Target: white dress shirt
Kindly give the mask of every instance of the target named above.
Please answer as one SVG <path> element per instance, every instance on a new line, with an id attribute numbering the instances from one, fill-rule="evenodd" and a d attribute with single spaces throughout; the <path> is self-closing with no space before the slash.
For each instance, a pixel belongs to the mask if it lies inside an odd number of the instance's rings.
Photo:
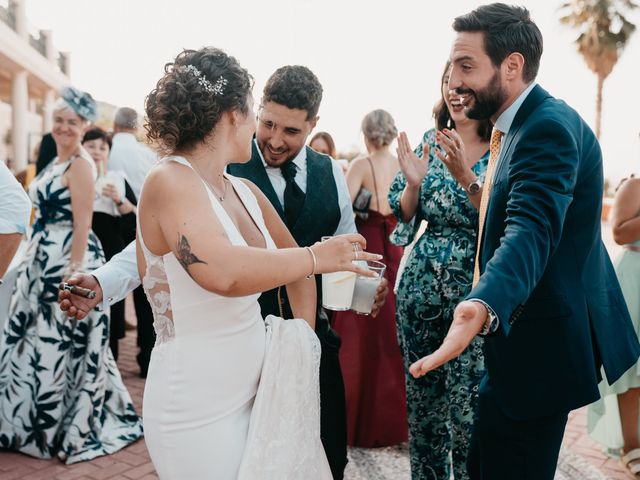
<path id="1" fill-rule="evenodd" d="M 0 161 L 0 234 L 11 234 L 16 233 L 25 234 L 29 223 L 32 205 L 30 200 L 26 192 L 7 167 L 4 162 Z"/>
<path id="2" fill-rule="evenodd" d="M 157 161 L 158 157 L 151 149 L 137 141 L 136 137 L 130 133 L 121 132 L 115 134 L 112 141 L 112 147 L 109 155 L 108 170 L 119 170 L 124 172 L 129 183 L 137 199 L 139 199 L 141 188 L 145 178 L 149 171 Z"/>
<path id="3" fill-rule="evenodd" d="M 102 308 L 106 309 L 110 305 L 124 298 L 141 283 L 138 273 L 136 259 L 135 242 L 131 242 L 123 251 L 116 255 L 103 266 L 92 272 L 100 284 L 103 292 L 103 299 Z M 335 234 L 356 233 L 355 221 L 345 177 L 339 164 L 332 161 L 333 174 L 337 187 L 341 218 Z M 264 164 L 269 178 L 279 200 L 282 206 L 284 203 L 284 192 L 286 183 L 280 169 L 267 166 L 260 152 L 261 158 Z M 292 160 L 298 169 L 295 180 L 302 191 L 306 193 L 307 179 L 306 147 Z M 111 170 L 111 158 L 108 166 Z"/>
<path id="4" fill-rule="evenodd" d="M 501 138 L 501 145 L 509 131 L 517 113 L 531 91 L 537 84 L 536 82 L 532 82 L 520 95 L 497 119 L 494 128 L 504 133 Z M 501 158 L 502 150 L 500 147 L 499 156 L 496 165 L 496 169 Z"/>
<path id="5" fill-rule="evenodd" d="M 340 165 L 335 161 L 331 161 L 333 175 L 337 189 L 339 206 L 341 214 L 341 218 L 338 226 L 334 234 L 337 235 L 357 232 L 350 196 L 345 176 Z M 265 168 L 270 181 L 281 205 L 284 209 L 284 191 L 286 186 L 286 182 L 279 167 L 270 167 L 266 163 L 259 148 L 257 148 L 259 154 Z M 294 180 L 301 190 L 306 193 L 307 185 L 307 150 L 304 146 L 292 161 L 296 167 L 297 172 Z"/>

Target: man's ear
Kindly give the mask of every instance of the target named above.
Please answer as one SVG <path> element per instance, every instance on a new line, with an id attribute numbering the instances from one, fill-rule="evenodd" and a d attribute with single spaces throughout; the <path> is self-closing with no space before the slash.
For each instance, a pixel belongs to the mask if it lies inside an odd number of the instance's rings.
<path id="1" fill-rule="evenodd" d="M 311 130 L 313 130 L 315 128 L 320 117 L 316 115 L 316 116 L 309 120 L 309 122 L 311 126 Z"/>
<path id="2" fill-rule="evenodd" d="M 518 52 L 514 52 L 507 56 L 503 63 L 506 69 L 506 73 L 507 79 L 511 80 L 518 79 L 518 78 L 523 79 L 524 75 L 524 70 L 525 60 L 522 54 Z"/>

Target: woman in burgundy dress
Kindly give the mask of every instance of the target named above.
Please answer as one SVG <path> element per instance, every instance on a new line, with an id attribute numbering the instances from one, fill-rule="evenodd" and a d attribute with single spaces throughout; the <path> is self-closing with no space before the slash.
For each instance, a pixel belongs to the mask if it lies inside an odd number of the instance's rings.
<path id="1" fill-rule="evenodd" d="M 340 359 L 346 389 L 348 445 L 361 447 L 378 447 L 398 444 L 407 441 L 407 425 L 403 362 L 397 339 L 395 317 L 395 295 L 390 291 L 385 303 L 376 318 L 347 311 L 334 313 L 334 327 L 342 339 Z M 396 220 L 387 201 L 389 187 L 400 168 L 397 158 L 389 151 L 389 146 L 398 134 L 393 118 L 385 110 L 375 110 L 365 116 L 361 125 L 369 155 L 353 160 L 347 175 L 347 181 L 356 216 L 356 225 L 359 233 L 366 238 L 368 251 L 383 255 L 383 261 L 387 266 L 385 275 L 390 285 L 394 285 L 403 249 L 390 243 L 388 237 L 395 228 Z"/>

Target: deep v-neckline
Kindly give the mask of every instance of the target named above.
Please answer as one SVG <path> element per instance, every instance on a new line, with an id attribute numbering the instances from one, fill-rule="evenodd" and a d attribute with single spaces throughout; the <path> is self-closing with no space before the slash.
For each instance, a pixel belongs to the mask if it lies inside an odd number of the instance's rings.
<path id="1" fill-rule="evenodd" d="M 250 246 L 242 234 L 239 228 L 235 223 L 220 201 L 204 180 L 192 166 L 186 158 L 179 156 L 173 156 L 172 159 L 188 167 L 194 171 L 203 184 L 208 195 L 212 206 L 223 226 L 227 234 L 232 238 L 232 233 L 226 224 L 229 223 L 244 246 Z M 232 188 L 246 212 L 263 237 L 264 247 L 252 247 L 255 248 L 264 248 L 268 249 L 270 246 L 268 233 L 262 228 L 261 224 L 254 215 L 248 206 L 243 195 L 242 188 L 237 188 L 235 181 L 239 180 L 223 171 L 224 178 L 230 182 Z M 226 222 L 220 217 L 221 213 L 226 218 Z"/>
<path id="2" fill-rule="evenodd" d="M 262 228 L 260 222 L 258 222 L 254 215 L 248 207 L 243 195 L 236 186 L 234 177 L 230 177 L 226 172 L 222 174 L 230 183 L 232 188 L 244 209 L 262 236 L 264 243 L 264 247 L 252 247 L 255 248 L 268 248 L 269 246 L 266 233 Z M 249 246 L 249 245 L 231 216 L 224 207 L 219 199 L 207 188 L 209 195 L 218 205 L 220 209 L 224 214 L 229 222 L 233 227 L 239 238 L 243 240 L 244 246 Z"/>

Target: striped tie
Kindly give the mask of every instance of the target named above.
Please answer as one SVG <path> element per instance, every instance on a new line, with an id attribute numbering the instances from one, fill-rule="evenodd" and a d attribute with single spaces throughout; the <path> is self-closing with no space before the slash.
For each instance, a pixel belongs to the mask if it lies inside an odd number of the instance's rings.
<path id="1" fill-rule="evenodd" d="M 474 288 L 477 284 L 480 276 L 479 257 L 480 259 L 480 250 L 487 208 L 493 184 L 493 177 L 500 150 L 501 140 L 504 134 L 503 132 L 494 128 L 492 132 L 490 143 L 490 153 L 481 200 L 479 210 L 479 228 L 477 240 L 477 247 L 475 259 L 473 282 Z"/>

